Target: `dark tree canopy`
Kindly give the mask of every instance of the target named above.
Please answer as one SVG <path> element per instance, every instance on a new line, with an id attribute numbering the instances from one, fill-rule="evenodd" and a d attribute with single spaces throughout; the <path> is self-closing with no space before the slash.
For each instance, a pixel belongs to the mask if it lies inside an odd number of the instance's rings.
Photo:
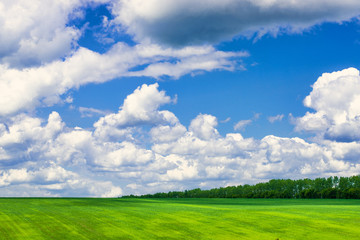
<path id="1" fill-rule="evenodd" d="M 253 185 L 244 185 L 215 188 L 208 190 L 202 190 L 198 188 L 190 190 L 180 191 L 176 191 L 165 193 L 161 193 L 149 194 L 138 196 L 131 195 L 127 196 L 123 196 L 123 198 L 133 197 L 142 198 L 313 198 L 356 199 L 360 199 L 360 175 L 356 176 L 348 177 L 331 177 L 327 178 L 305 179 L 294 180 L 288 179 L 273 179 L 267 182 Z"/>

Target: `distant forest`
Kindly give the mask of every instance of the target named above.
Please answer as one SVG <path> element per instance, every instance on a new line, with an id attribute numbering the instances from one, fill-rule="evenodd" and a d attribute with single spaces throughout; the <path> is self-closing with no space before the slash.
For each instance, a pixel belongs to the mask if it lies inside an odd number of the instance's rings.
<path id="1" fill-rule="evenodd" d="M 166 193 L 162 193 L 148 194 L 139 196 L 131 195 L 121 197 L 123 198 L 282 198 L 313 199 L 317 198 L 330 199 L 360 199 L 360 175 L 356 176 L 348 177 L 336 177 L 309 179 L 292 180 L 290 179 L 274 179 L 264 183 L 259 183 L 255 185 L 244 185 L 224 187 L 216 188 L 208 190 L 202 190 L 198 188 L 190 190 L 180 191 L 174 191 Z"/>

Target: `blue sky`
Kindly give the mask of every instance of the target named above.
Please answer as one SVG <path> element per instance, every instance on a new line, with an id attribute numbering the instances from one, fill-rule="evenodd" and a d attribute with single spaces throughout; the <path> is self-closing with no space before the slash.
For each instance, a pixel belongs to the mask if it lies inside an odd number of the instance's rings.
<path id="1" fill-rule="evenodd" d="M 339 2 L 334 0 L 308 1 L 259 0 L 245 1 L 230 0 L 219 2 L 207 0 L 198 1 L 132 0 L 55 1 L 51 3 L 41 0 L 30 2 L 19 0 L 0 4 L 1 13 L 0 42 L 0 96 L 0 196 L 88 196 L 111 197 L 127 194 L 139 194 L 196 188 L 208 188 L 265 181 L 274 178 L 310 178 L 336 175 L 341 176 L 358 175 L 360 170 L 360 78 L 358 71 L 360 47 L 360 4 L 356 1 Z M 15 18 L 21 10 L 24 14 Z"/>

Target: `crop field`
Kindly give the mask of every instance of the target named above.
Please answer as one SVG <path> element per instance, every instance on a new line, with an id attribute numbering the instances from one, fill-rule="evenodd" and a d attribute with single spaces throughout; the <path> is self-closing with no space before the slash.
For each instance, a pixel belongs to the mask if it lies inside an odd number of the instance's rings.
<path id="1" fill-rule="evenodd" d="M 312 200 L 280 199 L 107 199 L 37 198 L 0 198 L 0 239 L 145 239 L 306 239 L 359 239 L 360 233 L 360 200 L 328 200 L 316 199 Z"/>

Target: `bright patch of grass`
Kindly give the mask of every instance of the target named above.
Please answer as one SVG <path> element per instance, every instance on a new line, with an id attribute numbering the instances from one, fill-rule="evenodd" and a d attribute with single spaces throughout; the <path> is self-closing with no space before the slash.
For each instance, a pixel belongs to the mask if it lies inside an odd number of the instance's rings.
<path id="1" fill-rule="evenodd" d="M 360 200 L 326 200 L 316 199 L 312 200 L 280 199 L 136 199 L 64 199 L 60 198 L 52 199 L 21 199 L 1 198 L 0 203 L 0 239 L 143 239 L 304 239 L 357 239 L 360 235 Z"/>

